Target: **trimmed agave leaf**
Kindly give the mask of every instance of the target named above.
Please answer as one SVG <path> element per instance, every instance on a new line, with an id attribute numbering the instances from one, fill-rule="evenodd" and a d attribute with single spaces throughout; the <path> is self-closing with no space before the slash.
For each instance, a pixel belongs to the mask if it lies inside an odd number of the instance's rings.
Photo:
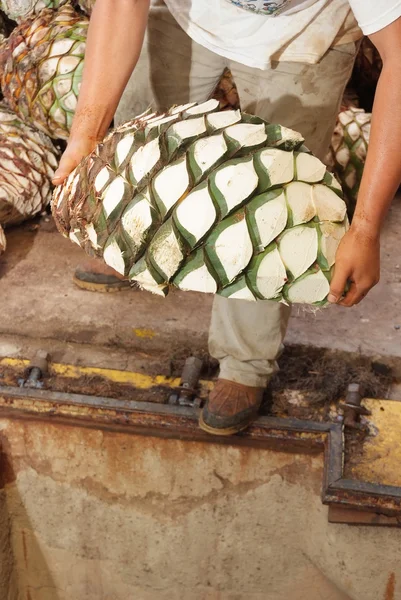
<path id="1" fill-rule="evenodd" d="M 191 107 L 188 108 L 183 111 L 183 118 L 185 119 L 208 114 L 217 111 L 219 107 L 219 101 L 215 99 L 210 99 L 200 104 L 195 104 Z"/>
<path id="2" fill-rule="evenodd" d="M 46 9 L 24 20 L 11 34 L 6 43 L 0 47 L 0 77 L 2 92 L 11 108 L 24 120 L 53 138 L 67 139 L 69 134 L 76 107 L 81 82 L 88 25 L 88 19 L 75 11 L 71 5 L 66 4 L 57 11 Z"/>
<path id="3" fill-rule="evenodd" d="M 289 225 L 294 226 L 307 223 L 315 217 L 317 213 L 313 198 L 313 186 L 310 185 L 303 182 L 295 181 L 288 184 L 285 188 L 285 193 L 289 210 Z"/>
<path id="4" fill-rule="evenodd" d="M 292 181 L 294 177 L 294 158 L 293 153 L 277 149 L 268 148 L 257 152 L 254 156 L 254 162 L 257 173 L 259 177 L 259 184 L 257 190 L 259 194 L 274 186 L 282 185 Z"/>
<path id="5" fill-rule="evenodd" d="M 253 198 L 246 207 L 246 211 L 249 231 L 255 248 L 259 252 L 264 250 L 268 245 L 282 233 L 286 226 L 288 218 L 288 210 L 284 191 L 281 189 L 272 190 L 259 195 Z"/>
<path id="6" fill-rule="evenodd" d="M 278 245 L 281 258 L 287 270 L 293 279 L 296 279 L 308 270 L 317 260 L 318 246 L 318 232 L 315 224 L 308 224 L 306 225 L 300 225 L 286 231 L 282 235 L 279 240 Z"/>
<path id="7" fill-rule="evenodd" d="M 174 277 L 185 258 L 184 249 L 181 240 L 174 227 L 173 219 L 171 217 L 161 226 L 153 238 L 149 246 L 147 253 L 147 259 L 148 265 L 152 265 L 164 281 L 168 282 Z"/>
<path id="8" fill-rule="evenodd" d="M 170 108 L 168 112 L 169 115 L 174 115 L 178 114 L 183 113 L 188 109 L 196 105 L 198 103 L 194 102 L 190 102 L 192 103 L 187 103 L 183 105 L 176 105 Z"/>
<path id="9" fill-rule="evenodd" d="M 208 137 L 199 139 L 190 146 L 188 152 L 188 160 L 194 185 L 198 184 L 199 182 L 228 157 L 229 149 L 223 134 L 218 134 Z"/>
<path id="10" fill-rule="evenodd" d="M 172 124 L 179 121 L 179 115 L 167 115 L 163 114 L 161 115 L 156 115 L 149 119 L 147 119 L 143 133 L 142 139 L 138 140 L 149 142 L 156 138 L 161 134 L 167 130 Z"/>
<path id="11" fill-rule="evenodd" d="M 192 190 L 176 207 L 173 213 L 173 218 L 177 228 L 192 250 L 197 245 L 201 242 L 201 241 L 211 230 L 217 219 L 217 212 L 206 181 Z"/>
<path id="12" fill-rule="evenodd" d="M 287 280 L 287 275 L 285 266 L 281 258 L 277 245 L 274 243 L 267 247 L 263 253 L 259 254 L 253 258 L 246 273 L 246 277 L 249 287 L 256 296 L 261 299 L 269 300 L 278 298 Z"/>
<path id="13" fill-rule="evenodd" d="M 225 287 L 217 293 L 224 297 L 233 299 L 251 301 L 256 301 L 257 298 L 255 296 L 248 284 L 246 277 L 242 275 L 233 283 Z"/>
<path id="14" fill-rule="evenodd" d="M 105 263 L 123 276 L 129 275 L 130 267 L 134 261 L 133 258 L 133 253 L 130 246 L 127 242 L 120 226 L 109 237 L 103 249 L 103 256 Z"/>
<path id="15" fill-rule="evenodd" d="M 287 151 L 298 150 L 305 140 L 301 134 L 293 130 L 277 124 L 268 124 L 266 127 L 268 145 L 274 147 Z"/>
<path id="16" fill-rule="evenodd" d="M 224 131 L 224 135 L 227 141 L 230 152 L 237 155 L 246 154 L 250 151 L 263 147 L 267 141 L 267 136 L 264 123 L 257 124 L 249 123 L 239 123 L 227 127 Z"/>
<path id="17" fill-rule="evenodd" d="M 320 233 L 319 245 L 318 262 L 322 270 L 329 271 L 333 266 L 335 262 L 336 253 L 340 243 L 348 228 L 348 222 L 346 218 L 342 224 L 327 221 L 320 223 L 318 229 Z"/>
<path id="18" fill-rule="evenodd" d="M 0 102 L 0 224 L 5 225 L 17 224 L 41 212 L 51 202 L 51 180 L 57 167 L 58 152 L 48 137 L 23 123 L 15 113 L 4 104 Z"/>
<path id="19" fill-rule="evenodd" d="M 253 254 L 253 247 L 251 238 L 249 233 L 245 216 L 245 211 L 241 210 L 231 216 L 226 218 L 217 225 L 211 235 L 207 239 L 205 245 L 206 254 L 217 275 L 220 285 L 224 287 L 230 283 L 248 266 Z"/>
<path id="20" fill-rule="evenodd" d="M 152 205 L 148 188 L 141 193 L 136 195 L 127 206 L 124 211 L 121 218 L 121 226 L 125 239 L 130 247 L 132 252 L 133 260 L 136 260 L 146 247 L 146 245 L 155 231 L 160 222 L 158 213 Z"/>
<path id="21" fill-rule="evenodd" d="M 207 293 L 217 293 L 217 282 L 206 262 L 203 248 L 199 248 L 190 255 L 173 281 L 173 284 L 180 289 L 186 291 L 191 291 Z"/>
<path id="22" fill-rule="evenodd" d="M 105 218 L 108 224 L 108 229 L 111 231 L 116 226 L 120 219 L 123 211 L 132 198 L 132 188 L 126 180 L 121 176 L 116 176 L 102 194 L 102 204 Z"/>
<path id="23" fill-rule="evenodd" d="M 147 262 L 146 257 L 142 257 L 131 269 L 129 275 L 129 279 L 139 285 L 141 289 L 145 290 L 157 295 L 166 296 L 169 290 L 168 286 L 151 266 Z"/>
<path id="24" fill-rule="evenodd" d="M 316 209 L 317 216 L 320 221 L 325 221 L 342 222 L 346 216 L 347 208 L 345 202 L 331 189 L 324 185 L 315 185 L 313 188 L 313 199 Z"/>
<path id="25" fill-rule="evenodd" d="M 226 110 L 228 111 L 217 112 L 210 114 L 206 116 L 207 129 L 212 133 L 216 131 L 220 131 L 230 126 L 241 122 L 242 118 L 240 110 Z"/>
<path id="26" fill-rule="evenodd" d="M 164 218 L 168 215 L 180 199 L 184 197 L 188 191 L 190 184 L 190 180 L 187 165 L 186 156 L 183 157 L 163 168 L 154 178 L 152 182 L 152 193 L 161 216 Z"/>
<path id="27" fill-rule="evenodd" d="M 314 268 L 307 271 L 294 282 L 286 285 L 283 291 L 285 299 L 291 304 L 296 303 L 322 305 L 326 301 L 330 288 L 328 277 L 323 271 L 318 268 Z"/>
<path id="28" fill-rule="evenodd" d="M 219 207 L 222 218 L 238 208 L 250 198 L 257 188 L 259 180 L 253 162 L 252 156 L 244 158 L 232 159 L 228 161 L 222 166 L 216 169 L 212 174 L 209 179 L 210 190 L 212 195 Z"/>
<path id="29" fill-rule="evenodd" d="M 333 174 L 327 171 L 326 171 L 324 179 L 323 178 L 323 183 L 329 187 L 334 191 L 342 198 L 343 198 L 343 194 L 341 184 Z"/>
<path id="30" fill-rule="evenodd" d="M 306 152 L 300 152 L 295 154 L 296 174 L 296 180 L 308 183 L 316 183 L 322 181 L 326 172 L 326 167 L 318 158 Z"/>
<path id="31" fill-rule="evenodd" d="M 205 116 L 182 120 L 170 125 L 166 132 L 165 137 L 170 160 L 178 151 L 183 149 L 200 137 L 206 135 L 207 131 L 206 127 Z"/>
<path id="32" fill-rule="evenodd" d="M 149 183 L 155 174 L 159 171 L 162 164 L 162 152 L 160 146 L 160 138 L 157 137 L 153 140 L 136 149 L 131 155 L 128 153 L 127 178 L 135 187 L 143 186 Z M 119 143 L 122 144 L 124 140 Z"/>
<path id="33" fill-rule="evenodd" d="M 4 252 L 5 252 L 7 244 L 6 243 L 6 239 L 4 231 L 1 225 L 0 226 L 0 255 Z"/>

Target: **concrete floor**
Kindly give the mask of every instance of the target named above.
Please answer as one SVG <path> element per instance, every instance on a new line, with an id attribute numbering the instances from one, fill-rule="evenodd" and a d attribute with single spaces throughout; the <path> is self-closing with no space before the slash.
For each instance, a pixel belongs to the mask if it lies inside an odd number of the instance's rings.
<path id="1" fill-rule="evenodd" d="M 77 246 L 59 236 L 53 225 L 42 220 L 39 228 L 31 223 L 7 232 L 8 250 L 0 259 L 0 356 L 14 356 L 27 357 L 38 347 L 48 349 L 56 361 L 169 374 L 170 362 L 175 356 L 206 349 L 212 297 L 201 294 L 174 292 L 165 300 L 145 292 L 133 291 L 116 294 L 99 294 L 78 290 L 71 280 L 75 265 L 86 257 Z M 381 356 L 401 365 L 401 266 L 399 233 L 401 229 L 401 198 L 397 198 L 392 209 L 383 234 L 382 269 L 382 281 L 360 305 L 351 309 L 333 307 L 315 312 L 301 307 L 294 309 L 287 337 L 287 342 L 361 352 L 373 356 Z"/>

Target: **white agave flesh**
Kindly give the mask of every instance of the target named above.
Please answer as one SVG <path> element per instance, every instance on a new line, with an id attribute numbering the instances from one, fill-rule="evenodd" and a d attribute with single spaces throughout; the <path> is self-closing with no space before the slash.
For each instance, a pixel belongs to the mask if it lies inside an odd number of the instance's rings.
<path id="1" fill-rule="evenodd" d="M 214 223 L 216 218 L 216 211 L 207 186 L 203 188 L 191 191 L 177 207 L 176 211 L 176 215 L 180 223 L 188 232 L 194 236 L 197 241 L 201 239 L 210 230 Z"/>
<path id="2" fill-rule="evenodd" d="M 106 244 L 103 253 L 103 258 L 107 265 L 122 275 L 126 274 L 125 273 L 125 263 L 123 257 L 122 252 L 120 248 L 115 240 L 110 243 Z"/>
<path id="3" fill-rule="evenodd" d="M 312 155 L 307 153 L 301 153 L 297 154 L 296 161 L 297 179 L 301 181 L 309 183 L 320 182 L 324 177 L 326 171 L 326 167 L 319 159 Z"/>
<path id="4" fill-rule="evenodd" d="M 311 221 L 316 215 L 316 209 L 313 201 L 312 190 L 312 186 L 302 182 L 292 182 L 285 188 L 286 194 L 287 202 L 292 212 L 293 225 L 295 226 L 301 224 Z"/>
<path id="5" fill-rule="evenodd" d="M 294 178 L 294 158 L 292 152 L 287 152 L 277 149 L 267 149 L 260 152 L 260 158 L 261 162 L 266 169 L 272 186 L 288 183 Z"/>
<path id="6" fill-rule="evenodd" d="M 255 211 L 255 218 L 263 247 L 266 247 L 284 231 L 287 222 L 288 212 L 284 192 L 282 192 L 279 196 L 265 203 Z"/>
<path id="7" fill-rule="evenodd" d="M 271 299 L 276 297 L 281 291 L 287 279 L 286 270 L 277 247 L 264 257 L 259 265 L 256 278 L 256 286 L 260 294 L 266 299 Z"/>
<path id="8" fill-rule="evenodd" d="M 203 138 L 195 142 L 193 146 L 194 159 L 201 170 L 204 173 L 220 160 L 227 150 L 227 145 L 223 135 L 219 134 L 205 138 Z"/>
<path id="9" fill-rule="evenodd" d="M 253 248 L 245 219 L 242 220 L 226 228 L 218 237 L 215 243 L 215 252 L 223 267 L 229 281 L 231 281 L 248 265 L 253 253 Z"/>
<path id="10" fill-rule="evenodd" d="M 320 244 L 321 251 L 326 259 L 329 269 L 335 264 L 335 258 L 338 247 L 346 231 L 346 225 L 328 222 L 320 223 L 320 229 L 322 234 Z"/>
<path id="11" fill-rule="evenodd" d="M 224 198 L 229 212 L 241 204 L 246 199 L 247 199 L 258 186 L 259 180 L 251 159 L 247 161 L 221 168 L 215 175 L 215 184 Z"/>
<path id="12" fill-rule="evenodd" d="M 218 130 L 223 129 L 229 126 L 241 121 L 241 112 L 238 110 L 227 110 L 229 111 L 218 112 L 210 114 L 206 116 L 206 120 L 209 126 L 213 129 Z"/>
<path id="13" fill-rule="evenodd" d="M 313 197 L 316 208 L 317 215 L 320 221 L 327 221 L 340 222 L 344 220 L 347 210 L 345 202 L 331 189 L 324 185 L 315 185 L 313 188 Z"/>
<path id="14" fill-rule="evenodd" d="M 256 301 L 255 297 L 247 286 L 246 285 L 229 296 L 231 299 L 235 299 L 249 301 Z"/>
<path id="15" fill-rule="evenodd" d="M 136 247 L 140 247 L 144 240 L 146 233 L 153 223 L 152 214 L 152 209 L 145 197 L 143 199 L 134 204 L 131 208 L 127 208 L 124 213 L 121 221 L 123 229 L 134 243 Z"/>
<path id="16" fill-rule="evenodd" d="M 296 279 L 306 272 L 309 268 L 317 259 L 318 245 L 318 235 L 315 228 L 300 225 L 284 233 L 279 243 L 279 251 L 282 259 L 287 269 L 291 272 L 292 276 Z"/>
<path id="17" fill-rule="evenodd" d="M 172 229 L 169 234 L 165 236 L 157 236 L 152 240 L 151 250 L 153 262 L 160 268 L 169 280 L 175 275 L 184 257 L 176 236 Z"/>
<path id="18" fill-rule="evenodd" d="M 216 293 L 217 289 L 217 285 L 214 279 L 208 270 L 206 265 L 204 263 L 203 265 L 192 271 L 185 276 L 182 280 L 178 286 L 182 290 L 187 291 L 191 291 L 207 293 Z"/>
<path id="19" fill-rule="evenodd" d="M 189 184 L 189 176 L 185 157 L 175 163 L 171 164 L 163 169 L 154 179 L 154 188 L 165 208 L 167 213 L 178 201 L 184 195 L 188 188 Z"/>
<path id="20" fill-rule="evenodd" d="M 165 291 L 165 287 L 158 284 L 147 267 L 144 262 L 144 267 L 142 271 L 130 279 L 135 282 L 143 289 L 157 295 L 165 296 L 164 289 Z"/>
<path id="21" fill-rule="evenodd" d="M 188 116 L 192 117 L 198 115 L 204 114 L 216 110 L 219 106 L 219 101 L 215 99 L 211 99 L 207 101 L 189 108 L 184 112 L 184 118 Z"/>
<path id="22" fill-rule="evenodd" d="M 159 139 L 156 138 L 138 149 L 133 155 L 130 162 L 131 168 L 136 182 L 139 184 L 144 177 L 149 174 L 161 158 L 159 143 Z"/>
<path id="23" fill-rule="evenodd" d="M 170 126 L 166 133 L 166 138 L 172 137 L 176 137 L 184 141 L 189 138 L 201 135 L 206 132 L 205 117 L 201 116 L 203 117 L 197 118 L 193 118 L 182 121 L 177 122 Z"/>
<path id="24" fill-rule="evenodd" d="M 327 296 L 330 290 L 329 283 L 322 271 L 318 270 L 317 272 L 306 276 L 292 284 L 287 292 L 288 300 L 292 303 L 299 303 L 312 304 L 318 302 L 322 302 Z"/>
<path id="25" fill-rule="evenodd" d="M 119 167 L 124 161 L 128 155 L 134 143 L 135 139 L 134 134 L 129 134 L 124 137 L 117 145 L 115 155 L 116 166 Z"/>
<path id="26" fill-rule="evenodd" d="M 249 147 L 261 144 L 267 140 L 267 135 L 265 131 L 265 124 L 256 124 L 240 123 L 226 128 L 225 133 L 231 138 L 238 142 L 241 147 Z"/>
<path id="27" fill-rule="evenodd" d="M 117 176 L 112 182 L 105 191 L 103 195 L 103 206 L 106 216 L 109 217 L 113 211 L 114 211 L 122 200 L 124 195 L 125 189 L 125 180 L 121 176 Z"/>

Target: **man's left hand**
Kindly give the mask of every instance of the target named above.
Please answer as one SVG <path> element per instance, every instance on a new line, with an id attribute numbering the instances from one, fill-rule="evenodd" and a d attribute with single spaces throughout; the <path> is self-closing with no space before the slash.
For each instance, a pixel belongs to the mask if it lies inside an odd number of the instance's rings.
<path id="1" fill-rule="evenodd" d="M 379 235 L 373 235 L 365 229 L 352 225 L 350 229 L 345 235 L 337 251 L 335 267 L 328 298 L 329 302 L 348 307 L 358 304 L 379 281 L 380 277 L 380 244 Z M 344 292 L 348 284 L 348 290 Z"/>

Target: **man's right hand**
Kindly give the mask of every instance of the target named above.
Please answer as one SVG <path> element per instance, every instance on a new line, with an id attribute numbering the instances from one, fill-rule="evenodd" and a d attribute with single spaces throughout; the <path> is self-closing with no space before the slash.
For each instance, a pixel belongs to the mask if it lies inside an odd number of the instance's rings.
<path id="1" fill-rule="evenodd" d="M 95 148 L 98 142 L 88 137 L 76 140 L 72 140 L 71 138 L 65 151 L 61 158 L 59 165 L 52 179 L 53 184 L 57 186 L 63 183 L 63 182 L 81 161 L 85 157 Z"/>

